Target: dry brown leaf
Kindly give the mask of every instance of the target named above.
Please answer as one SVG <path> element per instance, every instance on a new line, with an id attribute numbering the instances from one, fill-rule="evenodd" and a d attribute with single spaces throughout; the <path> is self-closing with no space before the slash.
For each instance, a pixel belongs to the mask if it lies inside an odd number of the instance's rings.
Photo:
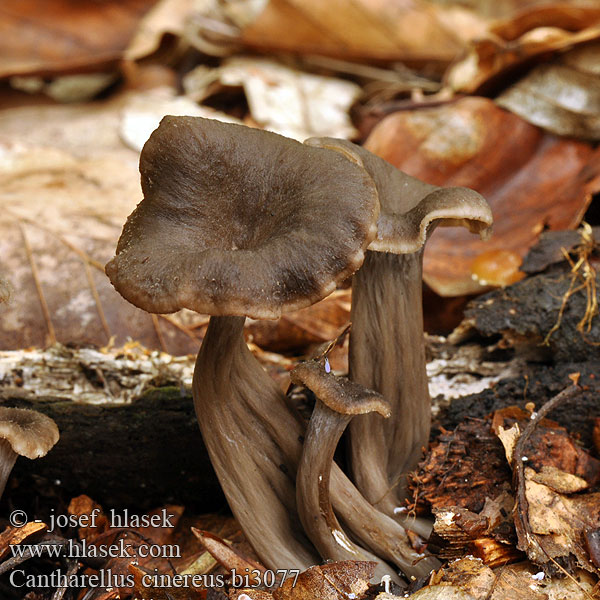
<path id="1" fill-rule="evenodd" d="M 532 477 L 533 481 L 544 485 L 554 491 L 563 494 L 570 494 L 582 491 L 589 487 L 588 481 L 571 473 L 567 473 L 550 465 L 544 465 L 539 472 Z"/>
<path id="2" fill-rule="evenodd" d="M 407 4 L 391 0 L 360 0 L 350 3 L 343 0 L 324 2 L 317 0 L 271 0 L 261 14 L 249 25 L 242 29 L 240 40 L 249 47 L 263 51 L 272 50 L 327 55 L 348 58 L 391 60 L 450 61 L 464 48 L 466 40 L 482 33 L 485 29 L 486 22 L 469 11 L 457 6 L 437 6 L 423 0 Z"/>
<path id="3" fill-rule="evenodd" d="M 555 492 L 550 488 L 535 481 L 535 470 L 527 468 L 525 472 L 526 481 L 525 490 L 528 507 L 529 524 L 534 536 L 524 536 L 519 532 L 519 548 L 525 551 L 532 562 L 552 568 L 555 560 L 568 561 L 573 555 L 579 567 L 598 574 L 598 570 L 594 567 L 587 550 L 584 536 L 585 532 L 600 527 L 600 513 L 597 508 L 600 504 L 600 493 L 589 493 L 570 497 Z"/>
<path id="4" fill-rule="evenodd" d="M 447 585 L 432 585 L 424 588 L 408 597 L 414 600 L 480 600 L 475 598 L 470 594 L 453 586 Z"/>
<path id="5" fill-rule="evenodd" d="M 559 139 L 548 134 L 495 106 L 492 101 L 482 98 L 466 98 L 440 107 L 395 113 L 386 118 L 373 130 L 366 143 L 366 147 L 407 173 L 435 185 L 472 187 L 486 197 L 494 213 L 494 233 L 490 241 L 484 243 L 461 227 L 439 228 L 433 233 L 425 251 L 424 280 L 438 295 L 449 296 L 481 292 L 482 286 L 472 278 L 471 264 L 479 254 L 497 249 L 510 250 L 523 256 L 534 243 L 542 230 L 575 228 L 579 223 L 591 199 L 591 194 L 600 189 L 600 152 L 585 143 Z"/>
<path id="6" fill-rule="evenodd" d="M 579 47 L 550 62 L 538 66 L 502 93 L 495 101 L 501 106 L 520 116 L 529 122 L 555 134 L 587 140 L 600 140 L 600 66 L 600 42 L 594 42 Z"/>
<path id="7" fill-rule="evenodd" d="M 205 549 L 225 568 L 229 571 L 233 571 L 251 585 L 260 582 L 260 574 L 264 572 L 265 568 L 260 564 L 253 560 L 243 556 L 234 548 L 224 540 L 212 533 L 205 531 L 200 531 L 192 526 L 192 532 L 200 542 Z"/>
<path id="8" fill-rule="evenodd" d="M 13 291 L 9 302 L 3 303 L 0 312 L 0 349 L 17 349 L 32 346 L 45 346 L 55 340 L 66 343 L 105 345 L 111 341 L 122 346 L 130 337 L 150 348 L 163 348 L 175 355 L 197 352 L 202 332 L 192 328 L 207 322 L 206 318 L 187 311 L 164 317 L 151 316 L 129 304 L 114 290 L 104 273 L 104 264 L 112 257 L 124 222 L 141 197 L 138 167 L 139 154 L 127 148 L 120 139 L 122 110 L 130 105 L 131 95 L 126 95 L 104 103 L 61 106 L 39 106 L 0 111 L 0 148 L 3 158 L 0 168 L 0 204 L 4 217 L 0 223 L 2 271 Z"/>
<path id="9" fill-rule="evenodd" d="M 433 574 L 431 581 L 431 585 L 442 584 L 450 585 L 465 592 L 476 598 L 486 597 L 493 586 L 496 579 L 492 570 L 484 565 L 482 561 L 471 557 L 466 558 L 453 562 L 445 568 Z"/>
<path id="10" fill-rule="evenodd" d="M 157 0 L 106 0 L 102 2 L 80 2 L 73 0 L 3 0 L 0 7 L 0 77 L 28 74 L 45 74 L 86 69 L 114 66 L 121 57 L 143 14 L 150 9 Z"/>
<path id="11" fill-rule="evenodd" d="M 274 591 L 273 596 L 275 600 L 311 600 L 317 598 L 321 600 L 346 600 L 350 598 L 360 599 L 369 586 L 369 581 L 373 576 L 375 569 L 376 563 L 361 561 L 342 561 L 313 567 L 301 573 L 296 580 L 288 578 L 281 587 Z"/>
<path id="12" fill-rule="evenodd" d="M 200 106 L 192 100 L 184 96 L 177 96 L 175 90 L 169 87 L 161 87 L 144 93 L 131 95 L 125 103 L 121 113 L 121 127 L 120 132 L 122 140 L 132 149 L 139 153 L 151 134 L 158 126 L 162 118 L 167 115 L 200 117 L 214 119 L 225 122 L 242 124 L 239 120 L 224 113 L 208 107 Z"/>
<path id="13" fill-rule="evenodd" d="M 357 134 L 348 114 L 350 107 L 360 94 L 361 90 L 357 84 L 345 80 L 306 73 L 268 59 L 245 57 L 235 57 L 223 62 L 220 67 L 213 69 L 201 66 L 186 77 L 186 92 L 195 99 L 201 100 L 225 88 L 242 87 L 247 98 L 251 119 L 263 128 L 302 141 L 313 136 L 325 136 L 343 138 L 351 138 Z"/>
<path id="14" fill-rule="evenodd" d="M 132 511 L 112 509 L 110 516 L 110 527 L 95 537 L 94 541 L 89 543 L 87 552 L 93 557 L 91 546 L 102 547 L 121 545 L 126 549 L 118 555 L 106 561 L 102 568 L 115 574 L 123 576 L 124 583 L 132 565 L 149 572 L 164 573 L 172 573 L 173 535 L 184 511 L 183 507 L 169 505 L 140 516 Z M 112 587 L 105 588 L 99 587 L 94 590 L 97 598 L 109 598 L 113 591 Z M 79 509 L 87 504 L 90 516 L 97 505 L 87 501 L 80 504 Z M 127 586 L 119 590 L 123 597 L 132 592 Z M 148 552 L 148 545 L 159 549 L 158 558 L 155 552 Z M 164 600 L 169 600 L 165 595 Z"/>
<path id="15" fill-rule="evenodd" d="M 550 482 L 554 473 L 555 485 L 572 486 L 577 486 L 576 481 L 580 479 L 593 485 L 600 480 L 600 461 L 584 451 L 568 433 L 566 429 L 550 419 L 542 419 L 528 440 L 525 450 L 526 463 L 540 473 L 544 473 Z M 517 428 L 523 432 L 531 418 L 530 414 L 515 406 L 511 406 L 506 408 L 495 411 L 492 421 L 492 429 L 500 438 L 505 447 L 506 452 L 511 457 L 507 460 L 512 463 L 512 453 L 517 438 L 514 433 L 501 437 L 499 431 L 504 428 L 506 434 L 512 429 Z M 571 474 L 577 479 L 562 478 L 562 484 L 558 481 L 557 473 Z"/>
<path id="16" fill-rule="evenodd" d="M 69 515 L 73 515 L 78 518 L 78 522 L 82 524 L 78 531 L 79 540 L 85 540 L 92 543 L 98 536 L 106 532 L 110 525 L 106 516 L 103 512 L 101 506 L 94 502 L 91 498 L 86 495 L 81 495 L 71 499 L 68 508 Z M 92 521 L 93 514 L 95 517 Z M 84 516 L 84 519 L 79 518 Z"/>
<path id="17" fill-rule="evenodd" d="M 430 585 L 409 597 L 413 600 L 450 600 L 460 599 L 485 600 L 567 600 L 591 600 L 595 583 L 594 578 L 584 571 L 578 571 L 575 578 L 548 580 L 534 566 L 526 562 L 502 567 L 492 570 L 473 558 L 469 557 L 456 561 L 432 576 L 432 585 Z"/>
<path id="18" fill-rule="evenodd" d="M 249 589 L 230 589 L 229 596 L 230 600 L 272 600 L 273 596 L 271 593 L 261 590 L 251 588 Z"/>
<path id="19" fill-rule="evenodd" d="M 26 541 L 29 543 L 33 542 L 36 538 L 43 534 L 47 529 L 47 524 L 40 522 L 28 522 L 22 527 L 7 527 L 0 535 L 0 560 L 6 558 L 10 553 L 10 547 Z"/>
<path id="20" fill-rule="evenodd" d="M 483 36 L 472 44 L 467 55 L 451 67 L 445 76 L 446 82 L 455 91 L 474 93 L 498 86 L 503 78 L 508 78 L 515 69 L 539 56 L 584 42 L 597 39 L 600 35 L 600 8 L 590 3 L 586 6 L 573 3 L 559 2 L 526 9 L 515 16 L 491 26 L 488 35 Z"/>
<path id="21" fill-rule="evenodd" d="M 186 23 L 194 12 L 202 10 L 208 3 L 204 0 L 160 0 L 154 2 L 154 6 L 146 13 L 137 28 L 135 34 L 130 41 L 125 53 L 124 58 L 128 60 L 136 60 L 153 54 L 160 46 L 163 37 L 169 34 L 179 38 L 184 35 Z"/>

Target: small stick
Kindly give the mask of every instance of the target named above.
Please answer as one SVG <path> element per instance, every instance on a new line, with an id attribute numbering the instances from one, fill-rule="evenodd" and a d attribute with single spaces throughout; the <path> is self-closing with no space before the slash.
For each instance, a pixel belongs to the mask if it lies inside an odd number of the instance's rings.
<path id="1" fill-rule="evenodd" d="M 578 384 L 579 374 L 570 376 L 574 383 L 559 393 L 543 405 L 537 413 L 531 420 L 525 428 L 519 438 L 515 446 L 513 454 L 513 467 L 514 479 L 517 497 L 517 502 L 515 518 L 515 525 L 518 533 L 520 532 L 525 535 L 527 541 L 532 540 L 534 535 L 529 522 L 528 511 L 528 502 L 526 497 L 525 488 L 524 463 L 523 459 L 525 447 L 529 439 L 542 419 L 550 412 L 559 405 L 571 399 L 581 392 L 581 388 Z"/>

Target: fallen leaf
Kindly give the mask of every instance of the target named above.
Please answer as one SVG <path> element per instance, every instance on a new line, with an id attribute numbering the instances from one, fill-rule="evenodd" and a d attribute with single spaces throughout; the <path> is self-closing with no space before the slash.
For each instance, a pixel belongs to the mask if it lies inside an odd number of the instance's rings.
<path id="1" fill-rule="evenodd" d="M 260 583 L 260 574 L 265 573 L 265 568 L 260 564 L 255 561 L 243 556 L 225 540 L 220 539 L 218 536 L 206 531 L 201 531 L 193 527 L 191 532 L 195 535 L 206 550 L 210 552 L 217 561 L 220 564 L 229 571 L 233 571 L 245 581 L 245 585 L 249 585 Z"/>
<path id="2" fill-rule="evenodd" d="M 124 221 L 141 198 L 138 167 L 139 154 L 125 146 L 120 138 L 122 110 L 131 102 L 131 95 L 123 95 L 106 102 L 79 105 L 26 107 L 0 111 L 0 154 L 0 203 L 4 216 L 0 224 L 0 252 L 3 258 L 2 271 L 12 286 L 12 300 L 4 304 L 0 316 L 0 348 L 11 349 L 46 346 L 54 341 L 102 346 L 112 342 L 120 346 L 131 338 L 147 347 L 167 350 L 175 354 L 196 353 L 208 318 L 188 311 L 163 316 L 149 315 L 125 301 L 114 289 L 104 273 L 104 264 L 113 256 Z"/>
<path id="3" fill-rule="evenodd" d="M 440 6 L 424 1 L 406 4 L 390 0 L 361 0 L 351 3 L 340 0 L 324 3 L 317 0 L 271 0 L 253 22 L 242 28 L 240 39 L 247 47 L 262 51 L 281 51 L 366 59 L 391 60 L 450 61 L 462 50 L 467 40 L 481 34 L 485 29 L 486 21 L 469 11 L 457 6 Z"/>
<path id="4" fill-rule="evenodd" d="M 519 425 L 515 423 L 512 427 L 505 429 L 501 426 L 498 427 L 498 437 L 502 443 L 505 450 L 507 462 L 512 465 L 514 449 L 521 433 Z"/>
<path id="5" fill-rule="evenodd" d="M 432 584 L 411 595 L 410 599 L 427 600 L 453 600 L 457 599 L 488 600 L 565 600 L 591 600 L 595 583 L 594 577 L 583 571 L 576 571 L 576 578 L 546 580 L 542 574 L 541 578 L 536 567 L 527 562 L 499 567 L 493 570 L 471 557 L 467 557 L 453 562 L 433 575 Z"/>
<path id="6" fill-rule="evenodd" d="M 81 495 L 71 499 L 68 508 L 69 515 L 76 516 L 84 526 L 79 527 L 78 534 L 80 540 L 85 540 L 92 543 L 98 536 L 106 532 L 110 525 L 108 520 L 101 507 L 86 495 Z M 83 521 L 80 517 L 84 517 Z"/>
<path id="7" fill-rule="evenodd" d="M 158 126 L 162 118 L 167 115 L 203 117 L 231 123 L 242 124 L 239 120 L 219 111 L 199 105 L 185 96 L 176 96 L 174 88 L 162 87 L 145 93 L 132 95 L 126 100 L 121 113 L 121 128 L 120 133 L 123 140 L 131 149 L 140 152 L 150 135 Z"/>
<path id="8" fill-rule="evenodd" d="M 188 20 L 194 12 L 202 11 L 208 3 L 203 0 L 160 0 L 154 2 L 152 7 L 144 16 L 139 23 L 135 33 L 132 37 L 124 54 L 124 58 L 128 60 L 135 60 L 146 57 L 154 53 L 160 46 L 161 42 L 165 36 L 170 35 L 178 38 L 183 37 Z"/>
<path id="9" fill-rule="evenodd" d="M 10 84 L 12 88 L 31 93 L 44 93 L 58 102 L 81 102 L 91 100 L 111 85 L 117 81 L 119 75 L 115 72 L 102 73 L 78 74 L 59 76 L 50 81 L 38 76 L 15 76 L 10 79 Z"/>
<path id="10" fill-rule="evenodd" d="M 377 125 L 365 144 L 368 149 L 409 174 L 435 185 L 472 187 L 488 200 L 494 215 L 494 233 L 489 241 L 483 242 L 462 228 L 438 228 L 428 241 L 424 259 L 424 280 L 440 296 L 452 296 L 482 292 L 482 286 L 472 279 L 471 264 L 481 253 L 502 249 L 524 256 L 544 229 L 570 229 L 578 226 L 593 194 L 600 189 L 600 151 L 585 143 L 555 138 L 496 106 L 492 101 L 482 98 L 465 98 L 440 107 L 394 113 Z"/>
<path id="11" fill-rule="evenodd" d="M 518 115 L 527 121 L 546 130 L 556 134 L 580 139 L 596 141 L 600 139 L 600 67 L 600 42 L 594 42 L 579 47 L 550 62 L 539 65 L 500 94 L 495 100 L 498 105 Z"/>
<path id="12" fill-rule="evenodd" d="M 29 74 L 46 74 L 87 69 L 97 69 L 109 66 L 115 67 L 121 57 L 141 18 L 157 0 L 106 0 L 102 2 L 79 2 L 71 0 L 3 0 L 0 9 L 0 77 Z"/>
<path id="13" fill-rule="evenodd" d="M 6 558 L 10 553 L 11 546 L 17 545 L 26 541 L 30 543 L 43 534 L 47 529 L 47 524 L 40 522 L 28 522 L 22 527 L 7 527 L 0 535 L 0 560 Z"/>
<path id="14" fill-rule="evenodd" d="M 467 557 L 461 560 L 454 561 L 445 568 L 433 574 L 431 581 L 432 585 L 443 583 L 452 586 L 477 598 L 488 595 L 494 584 L 496 579 L 492 570 L 484 565 L 482 561 L 471 557 Z"/>
<path id="15" fill-rule="evenodd" d="M 562 471 L 551 465 L 543 465 L 539 473 L 536 473 L 532 478 L 532 480 L 548 487 L 555 492 L 563 494 L 570 494 L 583 491 L 589 487 L 588 482 L 584 479 L 575 475 Z"/>
<path id="16" fill-rule="evenodd" d="M 335 339 L 349 322 L 351 301 L 351 289 L 335 291 L 322 301 L 303 309 L 284 314 L 278 321 L 266 321 L 248 320 L 246 326 L 250 340 L 259 346 L 274 352 L 287 352 L 305 349 L 308 345 L 324 343 Z"/>
<path id="17" fill-rule="evenodd" d="M 529 524 L 534 535 L 523 535 L 518 529 L 519 541 L 518 547 L 526 552 L 530 560 L 539 565 L 546 565 L 551 570 L 556 560 L 569 567 L 569 558 L 574 557 L 578 566 L 592 572 L 599 573 L 589 557 L 584 536 L 585 532 L 600 527 L 600 514 L 597 509 L 600 504 L 600 493 L 589 493 L 570 497 L 555 492 L 548 487 L 535 481 L 536 474 L 533 469 L 525 468 L 525 491 Z"/>
<path id="18" fill-rule="evenodd" d="M 273 596 L 271 593 L 261 590 L 251 589 L 234 589 L 230 590 L 229 597 L 232 600 L 272 600 Z"/>
<path id="19" fill-rule="evenodd" d="M 296 580 L 292 577 L 287 579 L 282 586 L 274 591 L 273 596 L 275 600 L 309 600 L 315 598 L 322 600 L 346 600 L 350 598 L 360 599 L 369 586 L 369 580 L 373 577 L 376 563 L 363 561 L 341 561 L 312 567 L 301 573 Z"/>
<path id="20" fill-rule="evenodd" d="M 224 88 L 242 87 L 248 102 L 250 115 L 255 123 L 268 130 L 302 141 L 313 136 L 326 136 L 342 138 L 352 138 L 357 134 L 348 114 L 350 107 L 360 94 L 360 87 L 355 83 L 345 80 L 306 73 L 268 59 L 244 57 L 237 57 L 226 60 L 214 70 L 201 66 L 186 77 L 186 92 L 197 100 L 203 100 Z"/>
<path id="21" fill-rule="evenodd" d="M 600 478 L 600 461 L 585 451 L 568 433 L 566 429 L 550 419 L 542 419 L 529 438 L 525 450 L 526 465 L 535 469 L 538 473 L 537 477 L 546 478 L 549 483 L 553 481 L 555 486 L 583 488 L 583 483 L 577 483 L 579 479 L 593 486 Z M 492 430 L 498 434 L 509 456 L 508 463 L 512 463 L 512 452 L 519 435 L 517 430 L 523 431 L 532 417 L 529 414 L 515 406 L 505 408 L 495 411 L 492 420 Z M 507 436 L 501 436 L 502 429 L 514 432 Z M 574 477 L 569 479 L 568 474 Z"/>
<path id="22" fill-rule="evenodd" d="M 433 585 L 423 588 L 410 596 L 408 597 L 414 600 L 478 600 L 468 593 L 453 586 L 447 585 Z"/>
<path id="23" fill-rule="evenodd" d="M 530 7 L 509 18 L 491 25 L 487 34 L 472 43 L 467 54 L 445 73 L 445 81 L 453 90 L 470 93 L 480 93 L 500 86 L 504 80 L 510 78 L 515 69 L 530 63 L 537 57 L 584 42 L 594 40 L 600 37 L 600 10 L 597 6 L 563 2 Z"/>
<path id="24" fill-rule="evenodd" d="M 86 556 L 92 556 L 106 548 L 118 548 L 117 556 L 108 558 L 102 568 L 107 572 L 123 576 L 124 583 L 132 565 L 143 568 L 153 573 L 172 573 L 171 559 L 178 556 L 180 552 L 179 546 L 172 543 L 174 532 L 183 513 L 183 507 L 168 505 L 141 516 L 127 510 L 112 509 L 110 512 L 109 527 L 86 546 Z M 94 594 L 112 594 L 113 586 L 105 588 L 99 587 L 94 590 Z M 118 590 L 123 597 L 132 591 L 126 586 Z M 91 514 L 96 505 L 92 502 L 88 506 Z M 164 600 L 169 600 L 165 595 Z"/>

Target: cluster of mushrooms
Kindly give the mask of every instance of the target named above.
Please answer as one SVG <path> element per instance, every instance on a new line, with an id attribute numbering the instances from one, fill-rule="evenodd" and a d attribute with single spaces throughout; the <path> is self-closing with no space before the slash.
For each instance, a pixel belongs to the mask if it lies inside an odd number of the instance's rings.
<path id="1" fill-rule="evenodd" d="M 431 525 L 398 510 L 405 498 L 405 473 L 416 465 L 429 436 L 430 406 L 426 377 L 421 298 L 422 250 L 427 237 L 435 225 L 462 225 L 483 236 L 491 227 L 492 215 L 484 198 L 468 188 L 438 188 L 408 176 L 366 150 L 344 140 L 314 137 L 302 143 L 268 132 L 202 118 L 166 116 L 143 148 L 140 167 L 144 199 L 126 221 L 115 255 L 105 269 L 116 289 L 133 304 L 151 313 L 167 313 L 186 308 L 212 316 L 196 362 L 193 386 L 195 407 L 203 438 L 231 509 L 264 565 L 273 569 L 305 569 L 324 560 L 376 560 L 377 578 L 386 575 L 398 582 L 397 567 L 409 576 L 424 576 L 438 564 L 432 556 L 417 553 L 409 542 L 407 528 L 427 538 Z M 300 419 L 279 388 L 248 349 L 243 336 L 244 318 L 271 319 L 321 300 L 354 273 L 348 377 L 337 377 L 316 360 L 299 364 L 291 378 L 312 390 L 318 400 L 308 426 Z M 351 477 L 333 461 L 335 447 L 348 425 Z"/>

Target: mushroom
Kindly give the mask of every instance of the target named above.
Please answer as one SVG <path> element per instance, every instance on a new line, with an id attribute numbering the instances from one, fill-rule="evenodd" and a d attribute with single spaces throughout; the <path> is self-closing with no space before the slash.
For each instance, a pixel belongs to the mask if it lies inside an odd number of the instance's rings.
<path id="1" fill-rule="evenodd" d="M 140 165 L 144 198 L 126 222 L 113 259 L 105 268 L 115 288 L 129 301 L 149 312 L 170 312 L 185 308 L 212 315 L 196 363 L 193 385 L 194 402 L 202 434 L 216 472 L 232 510 L 261 560 L 270 568 L 305 568 L 319 561 L 317 553 L 300 530 L 296 512 L 294 481 L 301 450 L 301 427 L 287 406 L 283 394 L 249 351 L 243 337 L 244 317 L 276 319 L 285 311 L 308 306 L 329 294 L 362 264 L 364 251 L 376 233 L 378 202 L 374 184 L 357 160 L 349 160 L 340 154 L 307 146 L 268 132 L 194 117 L 166 117 L 143 148 Z"/>
<path id="2" fill-rule="evenodd" d="M 355 533 L 377 556 L 354 543 L 344 532 L 335 515 L 330 498 L 332 490 L 336 498 L 336 503 L 346 518 L 351 514 L 340 500 L 339 485 L 330 486 L 330 475 L 333 467 L 339 482 L 341 472 L 333 460 L 338 442 L 347 425 L 355 415 L 375 412 L 387 419 L 390 415 L 389 404 L 381 395 L 343 377 L 336 376 L 317 360 L 301 363 L 295 367 L 291 374 L 292 381 L 311 390 L 316 395 L 316 403 L 307 429 L 296 480 L 296 493 L 299 515 L 306 532 L 323 558 L 335 560 L 372 560 L 378 563 L 375 575 L 379 579 L 386 575 L 398 582 L 396 574 L 380 560 L 385 559 L 402 568 L 407 575 L 424 576 L 438 565 L 431 557 L 425 558 L 410 548 L 405 532 L 392 520 L 369 505 L 367 510 L 358 508 L 360 527 L 354 522 Z M 353 505 L 362 504 L 358 492 L 352 493 L 352 487 L 346 483 L 345 487 Z"/>
<path id="3" fill-rule="evenodd" d="M 35 459 L 46 455 L 59 439 L 59 431 L 54 421 L 49 417 L 34 410 L 6 407 L 0 407 L 0 497 L 2 496 L 7 481 L 18 456 L 24 456 L 30 459 Z"/>
<path id="4" fill-rule="evenodd" d="M 361 269 L 354 275 L 353 288 L 349 365 L 350 378 L 368 388 L 380 392 L 390 403 L 393 416 L 385 421 L 373 414 L 358 416 L 349 424 L 352 471 L 357 486 L 370 502 L 392 517 L 405 496 L 404 474 L 415 467 L 428 440 L 430 425 L 430 403 L 425 363 L 422 305 L 422 262 L 423 248 L 428 235 L 436 225 L 462 225 L 483 236 L 488 233 L 492 222 L 491 212 L 484 198 L 474 191 L 466 188 L 441 188 L 425 183 L 402 172 L 367 150 L 346 141 L 329 138 L 310 138 L 305 144 L 332 150 L 361 161 L 377 187 L 380 203 L 377 238 L 370 245 Z M 416 521 L 407 526 L 423 535 L 428 535 L 429 527 Z"/>
<path id="5" fill-rule="evenodd" d="M 298 364 L 291 373 L 291 382 L 306 386 L 316 395 L 316 403 L 305 436 L 302 454 L 296 477 L 296 496 L 299 516 L 306 533 L 324 559 L 337 560 L 379 560 L 373 555 L 356 545 L 343 531 L 333 511 L 330 499 L 330 473 L 336 447 L 342 434 L 353 415 L 375 411 L 384 417 L 390 417 L 389 407 L 380 394 L 367 390 L 358 384 L 326 372 L 325 368 L 315 361 Z M 379 571 L 375 576 L 395 575 L 393 571 L 381 569 L 382 565 L 378 562 Z"/>

